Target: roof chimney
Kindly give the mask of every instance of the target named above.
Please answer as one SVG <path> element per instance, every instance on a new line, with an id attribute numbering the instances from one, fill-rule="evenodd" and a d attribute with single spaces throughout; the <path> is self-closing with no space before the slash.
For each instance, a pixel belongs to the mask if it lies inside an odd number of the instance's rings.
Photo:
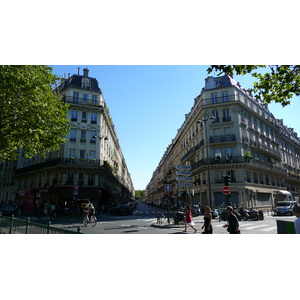
<path id="1" fill-rule="evenodd" d="M 78 75 L 80 75 L 80 67 L 78 67 Z"/>
<path id="2" fill-rule="evenodd" d="M 83 76 L 85 77 L 88 77 L 89 70 L 87 69 L 89 68 L 85 68 L 84 70 L 83 68 L 83 74 L 84 72 Z"/>

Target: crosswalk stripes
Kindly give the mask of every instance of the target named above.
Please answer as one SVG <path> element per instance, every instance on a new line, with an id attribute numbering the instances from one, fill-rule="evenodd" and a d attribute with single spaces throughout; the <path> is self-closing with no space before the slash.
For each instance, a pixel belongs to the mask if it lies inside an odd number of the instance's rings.
<path id="1" fill-rule="evenodd" d="M 246 230 L 250 230 L 259 229 L 261 231 L 267 232 L 275 230 L 278 227 L 276 226 L 270 226 L 266 224 L 262 225 L 245 224 L 241 223 L 240 222 L 240 227 L 241 231 Z M 212 225 L 215 227 L 219 227 L 219 228 L 223 226 L 225 224 L 216 224 Z"/>
<path id="2" fill-rule="evenodd" d="M 140 214 L 138 215 L 145 214 L 156 214 L 159 212 L 155 211 L 142 211 L 136 210 L 132 213 L 135 214 Z M 163 211 L 165 212 L 160 212 L 166 215 L 167 213 L 167 211 Z"/>

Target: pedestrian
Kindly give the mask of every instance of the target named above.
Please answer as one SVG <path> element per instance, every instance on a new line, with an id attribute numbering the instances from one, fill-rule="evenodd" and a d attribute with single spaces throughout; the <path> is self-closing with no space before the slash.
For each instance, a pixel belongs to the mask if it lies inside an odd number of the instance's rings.
<path id="1" fill-rule="evenodd" d="M 227 219 L 228 223 L 223 225 L 224 228 L 227 228 L 227 231 L 231 234 L 240 234 L 240 232 L 239 223 L 237 218 L 235 214 L 233 214 L 233 210 L 232 206 L 227 206 L 226 209 L 227 215 L 228 213 L 228 217 Z"/>
<path id="2" fill-rule="evenodd" d="M 195 232 L 196 234 L 197 230 L 194 226 L 195 224 L 192 219 L 191 209 L 190 205 L 187 204 L 186 206 L 185 215 L 186 222 L 185 223 L 185 228 L 184 232 L 187 232 L 187 227 L 188 225 L 194 229 L 194 234 Z"/>
<path id="3" fill-rule="evenodd" d="M 300 207 L 298 206 L 294 206 L 293 209 L 293 213 L 297 218 L 294 223 L 295 230 L 296 234 L 300 234 Z"/>
<path id="4" fill-rule="evenodd" d="M 202 230 L 204 227 L 204 232 L 203 230 L 202 234 L 211 234 L 213 233 L 213 229 L 211 224 L 212 216 L 212 211 L 210 207 L 206 206 L 204 210 L 205 210 L 204 219 L 204 225 L 202 226 Z"/>
<path id="5" fill-rule="evenodd" d="M 49 209 L 49 205 L 47 201 L 45 202 L 44 203 L 44 212 L 45 218 L 48 218 Z"/>

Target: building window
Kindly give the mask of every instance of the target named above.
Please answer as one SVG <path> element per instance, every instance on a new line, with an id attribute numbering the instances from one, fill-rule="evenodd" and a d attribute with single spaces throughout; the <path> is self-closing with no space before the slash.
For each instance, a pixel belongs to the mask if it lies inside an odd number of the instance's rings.
<path id="1" fill-rule="evenodd" d="M 77 132 L 77 130 L 75 129 L 71 129 L 70 132 L 70 141 L 72 142 L 76 142 Z"/>
<path id="2" fill-rule="evenodd" d="M 90 143 L 96 143 L 96 138 L 93 136 L 96 136 L 96 131 L 90 131 Z"/>
<path id="3" fill-rule="evenodd" d="M 97 95 L 92 95 L 92 102 L 93 104 L 97 104 Z"/>
<path id="4" fill-rule="evenodd" d="M 216 119 L 212 122 L 215 123 L 216 123 L 220 121 L 218 113 L 218 110 L 213 110 L 212 113 L 215 118 Z"/>
<path id="5" fill-rule="evenodd" d="M 81 129 L 80 136 L 80 142 L 86 142 L 86 131 L 82 130 Z"/>
<path id="6" fill-rule="evenodd" d="M 83 94 L 83 100 L 86 101 L 88 100 L 88 94 L 84 93 Z"/>
<path id="7" fill-rule="evenodd" d="M 220 161 L 221 159 L 221 155 L 222 157 L 221 153 L 221 149 L 215 149 L 214 152 L 215 160 Z"/>
<path id="8" fill-rule="evenodd" d="M 87 89 L 89 89 L 90 84 L 89 83 L 89 79 L 85 78 L 83 78 L 82 81 L 82 88 Z"/>
<path id="9" fill-rule="evenodd" d="M 85 158 L 85 151 L 84 150 L 80 150 L 79 152 L 79 156 L 80 160 L 86 159 Z"/>
<path id="10" fill-rule="evenodd" d="M 223 176 L 222 178 L 222 173 L 220 171 L 216 171 L 218 172 L 215 172 L 215 183 L 223 183 L 224 181 Z"/>
<path id="11" fill-rule="evenodd" d="M 78 111 L 72 111 L 71 114 L 71 121 L 77 121 L 78 117 Z"/>
<path id="12" fill-rule="evenodd" d="M 223 112 L 223 122 L 227 122 L 231 121 L 231 117 L 229 115 L 229 109 L 224 109 Z"/>
<path id="13" fill-rule="evenodd" d="M 78 185 L 83 185 L 84 183 L 84 173 L 80 172 L 78 174 Z"/>
<path id="14" fill-rule="evenodd" d="M 228 102 L 228 93 L 226 92 L 222 92 L 222 101 L 224 102 Z"/>
<path id="15" fill-rule="evenodd" d="M 91 124 L 97 124 L 97 114 L 95 113 L 91 113 Z"/>
<path id="16" fill-rule="evenodd" d="M 226 159 L 230 161 L 231 159 L 232 161 L 233 149 L 232 148 L 226 148 Z"/>
<path id="17" fill-rule="evenodd" d="M 211 94 L 212 102 L 212 104 L 217 104 L 217 94 Z"/>
<path id="18" fill-rule="evenodd" d="M 79 93 L 77 92 L 73 92 L 73 103 L 79 103 Z"/>
<path id="19" fill-rule="evenodd" d="M 69 156 L 67 157 L 74 159 L 75 157 L 75 149 L 69 149 Z"/>
<path id="20" fill-rule="evenodd" d="M 87 113 L 86 112 L 82 112 L 82 117 L 81 122 L 83 123 L 87 123 Z"/>
<path id="21" fill-rule="evenodd" d="M 96 158 L 96 152 L 94 150 L 90 150 L 89 153 L 89 160 L 95 160 Z"/>

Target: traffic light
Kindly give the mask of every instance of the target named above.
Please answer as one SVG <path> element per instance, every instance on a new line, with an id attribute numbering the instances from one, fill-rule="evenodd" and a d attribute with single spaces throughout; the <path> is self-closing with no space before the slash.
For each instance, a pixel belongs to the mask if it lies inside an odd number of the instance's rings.
<path id="1" fill-rule="evenodd" d="M 227 175 L 223 175 L 222 177 L 224 178 L 224 184 L 225 186 L 229 186 L 231 183 L 231 176 Z"/>
<path id="2" fill-rule="evenodd" d="M 228 187 L 231 183 L 231 176 L 227 175 L 227 185 Z"/>

